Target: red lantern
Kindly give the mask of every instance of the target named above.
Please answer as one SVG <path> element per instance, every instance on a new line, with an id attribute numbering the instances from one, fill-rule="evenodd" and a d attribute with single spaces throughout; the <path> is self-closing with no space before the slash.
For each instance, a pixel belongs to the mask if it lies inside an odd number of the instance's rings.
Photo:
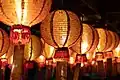
<path id="1" fill-rule="evenodd" d="M 61 47 L 63 48 L 58 48 L 55 52 L 54 59 L 58 60 L 59 61 L 63 61 L 64 60 L 68 61 L 69 57 L 69 51 L 67 47 Z"/>
<path id="2" fill-rule="evenodd" d="M 67 60 L 65 59 L 69 60 L 66 58 L 70 58 L 69 57 L 68 49 L 67 48 L 73 45 L 79 37 L 80 36 L 81 28 L 82 24 L 81 26 L 78 16 L 77 18 L 77 15 L 70 11 L 62 10 L 56 10 L 58 11 L 54 11 L 44 19 L 40 27 L 41 34 L 42 38 L 46 41 L 45 42 L 54 47 L 58 49 L 58 50 L 55 51 L 54 59 L 59 59 L 58 62 L 61 58 L 61 60 Z"/>
<path id="3" fill-rule="evenodd" d="M 25 44 L 30 41 L 30 38 L 31 32 L 29 28 L 29 27 L 24 26 L 20 25 L 15 25 L 11 27 L 10 34 L 10 40 L 15 44 L 22 43 L 20 44 Z"/>

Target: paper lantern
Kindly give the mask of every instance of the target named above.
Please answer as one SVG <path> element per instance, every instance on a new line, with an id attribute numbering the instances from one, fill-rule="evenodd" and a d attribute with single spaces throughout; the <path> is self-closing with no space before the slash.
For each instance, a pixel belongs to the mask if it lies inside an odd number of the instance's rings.
<path id="1" fill-rule="evenodd" d="M 0 17 L 1 21 L 5 23 L 6 24 L 10 25 L 10 26 L 18 24 L 20 24 L 31 27 L 31 26 L 36 24 L 42 21 L 48 14 L 49 13 L 52 1 L 53 0 L 2 0 L 0 6 L 1 6 L 0 13 Z"/>
<path id="2" fill-rule="evenodd" d="M 42 46 L 40 38 L 36 37 L 38 36 L 32 35 L 29 43 L 26 44 L 24 50 L 24 58 L 27 60 L 34 60 L 38 57 L 39 57 L 42 52 Z"/>
<path id="3" fill-rule="evenodd" d="M 58 11 L 54 11 L 44 19 L 40 27 L 41 35 L 45 42 L 54 47 L 57 48 L 61 48 L 63 49 L 59 49 L 59 50 L 63 50 L 62 51 L 58 51 L 58 54 L 57 52 L 57 49 L 55 53 L 56 56 L 56 57 L 57 57 L 61 58 L 61 53 L 62 55 L 62 56 L 66 56 L 66 54 L 65 55 L 64 52 L 65 49 L 66 50 L 65 53 L 66 52 L 69 52 L 64 48 L 64 49 L 62 47 L 68 47 L 72 46 L 76 41 L 79 37 L 80 36 L 81 26 L 83 25 L 81 25 L 78 17 L 73 12 L 64 10 L 56 10 Z M 59 52 L 60 53 L 60 55 L 58 56 Z M 67 54 L 68 56 L 69 54 L 67 53 Z M 58 55 L 56 55 L 56 52 L 57 54 Z M 69 56 L 68 57 L 69 59 Z"/>
<path id="4" fill-rule="evenodd" d="M 56 48 L 61 47 L 67 47 L 71 45 L 78 39 L 80 35 L 81 27 L 79 19 L 73 12 L 64 10 L 56 10 L 58 11 L 54 11 L 44 19 L 40 27 L 41 34 L 42 38 L 46 41 L 45 42 L 51 45 Z"/>
<path id="5" fill-rule="evenodd" d="M 119 42 L 119 37 L 115 32 L 109 31 L 108 31 L 111 36 L 109 40 L 111 40 L 111 45 L 110 43 L 109 48 L 105 51 L 110 51 L 114 49 L 118 46 Z"/>
<path id="6" fill-rule="evenodd" d="M 0 56 L 1 56 L 7 52 L 9 48 L 9 44 L 10 46 L 9 41 L 10 43 L 8 35 L 4 30 L 0 28 Z"/>
<path id="7" fill-rule="evenodd" d="M 110 33 L 106 30 L 102 28 L 96 28 L 97 31 L 99 35 L 99 41 L 98 45 L 96 49 L 97 52 L 102 52 L 107 50 L 111 45 L 112 44 L 111 37 Z"/>
<path id="8" fill-rule="evenodd" d="M 31 31 L 30 31 L 29 27 L 20 25 L 15 26 L 15 25 L 11 27 L 10 32 L 10 40 L 15 44 L 22 43 L 20 44 L 25 44 L 29 42 L 30 40 Z"/>
<path id="9" fill-rule="evenodd" d="M 70 48 L 75 51 L 79 54 L 84 54 L 90 50 L 91 48 L 92 47 L 93 47 L 95 36 L 94 35 L 96 34 L 93 34 L 97 32 L 94 32 L 94 28 L 91 28 L 93 27 L 87 24 L 83 24 L 83 28 L 81 37 L 79 39 L 73 47 Z M 97 38 L 96 37 L 96 39 L 97 39 Z M 95 40 L 95 42 L 96 42 L 96 41 Z"/>
<path id="10" fill-rule="evenodd" d="M 94 51 L 96 48 L 99 40 L 98 39 L 98 34 L 96 30 L 90 25 L 86 24 L 83 24 L 83 28 L 81 37 L 79 39 L 74 46 L 69 49 L 71 49 L 79 54 L 77 56 L 80 57 L 81 55 L 80 54 L 86 54 L 88 52 Z M 75 60 L 79 60 L 77 62 L 81 61 L 78 59 Z"/>

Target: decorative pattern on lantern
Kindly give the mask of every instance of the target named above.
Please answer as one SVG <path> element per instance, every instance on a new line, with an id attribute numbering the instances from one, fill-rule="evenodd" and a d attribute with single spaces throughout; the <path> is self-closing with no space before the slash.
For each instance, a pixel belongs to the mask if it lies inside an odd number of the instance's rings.
<path id="1" fill-rule="evenodd" d="M 16 0 L 5 0 L 3 1 L 4 0 L 0 1 L 0 9 L 1 7 L 0 12 L 0 17 L 1 21 L 5 23 L 6 24 L 11 25 L 9 26 L 13 25 L 20 24 L 27 26 L 31 26 L 36 24 L 42 21 L 49 13 L 52 2 L 52 0 L 18 0 L 20 1 Z"/>
<path id="2" fill-rule="evenodd" d="M 78 17 L 73 12 L 64 10 L 56 10 L 58 11 L 54 11 L 44 19 L 40 27 L 41 34 L 42 38 L 46 41 L 45 42 L 54 47 L 57 48 L 55 52 L 55 56 L 53 57 L 58 58 L 62 60 L 65 56 L 67 58 L 69 58 L 69 53 L 65 53 L 69 51 L 68 50 L 67 48 L 62 48 L 65 47 L 69 47 L 73 45 L 79 37 L 80 36 L 81 26 L 83 25 L 81 25 Z M 63 55 L 64 57 L 62 57 Z"/>
<path id="3" fill-rule="evenodd" d="M 10 44 L 9 38 L 7 33 L 2 29 L 0 27 L 0 56 L 1 56 L 7 52 L 9 48 Z"/>
<path id="4" fill-rule="evenodd" d="M 29 42 L 30 40 L 31 31 L 30 31 L 29 27 L 20 25 L 15 26 L 15 25 L 11 27 L 10 32 L 10 40 L 15 44 L 22 43 L 20 44 L 25 44 Z"/>
<path id="5" fill-rule="evenodd" d="M 42 49 L 42 43 L 40 39 L 41 38 L 36 37 L 38 36 L 32 35 L 31 36 L 30 42 L 25 45 L 24 52 L 24 57 L 27 61 L 30 60 L 34 60 L 38 57 L 39 57 L 43 50 Z"/>

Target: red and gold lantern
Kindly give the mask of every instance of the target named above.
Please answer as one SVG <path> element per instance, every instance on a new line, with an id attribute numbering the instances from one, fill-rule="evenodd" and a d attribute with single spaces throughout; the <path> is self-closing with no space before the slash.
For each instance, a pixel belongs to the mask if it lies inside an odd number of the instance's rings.
<path id="1" fill-rule="evenodd" d="M 19 43 L 24 44 L 28 42 L 29 42 L 30 36 L 30 32 L 29 27 L 30 27 L 42 21 L 48 14 L 49 13 L 52 1 L 53 0 L 36 0 L 38 1 L 30 0 L 18 0 L 20 1 L 14 0 L 3 0 L 5 1 L 1 1 L 0 7 L 1 5 L 0 13 L 1 11 L 0 16 L 0 18 L 2 22 L 8 25 L 12 26 L 10 33 L 10 38 L 12 41 L 13 42 L 16 44 L 16 43 L 18 44 Z"/>
<path id="2" fill-rule="evenodd" d="M 40 27 L 41 35 L 42 37 L 45 41 L 47 43 L 56 48 L 57 48 L 55 52 L 55 58 L 60 60 L 61 58 L 61 60 L 65 58 L 68 60 L 69 56 L 69 55 L 68 51 L 69 52 L 67 48 L 62 48 L 64 47 L 68 47 L 75 43 L 77 39 L 78 39 L 80 35 L 81 27 L 79 19 L 73 12 L 64 10 L 56 10 L 58 11 L 54 11 L 49 15 L 48 15 L 42 23 Z M 63 56 L 65 57 L 62 57 Z"/>
<path id="3" fill-rule="evenodd" d="M 81 37 L 79 39 L 76 43 L 71 49 L 78 53 L 78 55 L 76 56 L 79 56 L 75 58 L 78 58 L 82 55 L 80 54 L 85 54 L 90 51 L 94 51 L 97 46 L 98 42 L 98 35 L 96 31 L 92 26 L 87 24 L 83 24 L 83 28 Z M 76 62 L 80 62 L 80 61 L 80 59 L 76 59 L 79 60 L 79 61 Z"/>
<path id="4" fill-rule="evenodd" d="M 16 0 L 4 0 L 4 1 L 2 0 L 0 5 L 1 6 L 0 13 L 0 18 L 2 22 L 8 25 L 12 26 L 10 35 L 12 42 L 17 43 L 16 47 L 15 45 L 16 52 L 15 50 L 16 54 L 15 52 L 14 57 L 13 63 L 14 62 L 13 68 L 11 76 L 11 79 L 18 80 L 22 77 L 19 76 L 21 76 L 23 69 L 22 71 L 23 57 L 25 57 L 21 55 L 24 55 L 24 43 L 25 45 L 28 41 L 29 42 L 30 37 L 30 33 L 27 27 L 30 27 L 42 21 L 48 14 L 49 13 L 52 1 L 53 0 L 18 0 L 20 1 Z M 16 67 L 14 67 L 14 65 L 19 65 Z M 26 28 L 24 27 L 27 26 Z M 22 24 L 22 28 L 21 26 Z M 16 55 L 17 53 L 18 55 Z M 19 55 L 19 59 L 18 58 Z"/>
<path id="5" fill-rule="evenodd" d="M 20 1 L 16 0 L 2 0 L 0 6 L 1 6 L 0 13 L 0 17 L 1 21 L 5 23 L 6 24 L 10 25 L 10 26 L 19 24 L 31 27 L 31 26 L 36 24 L 42 21 L 49 13 L 52 2 L 52 0 L 18 0 Z"/>

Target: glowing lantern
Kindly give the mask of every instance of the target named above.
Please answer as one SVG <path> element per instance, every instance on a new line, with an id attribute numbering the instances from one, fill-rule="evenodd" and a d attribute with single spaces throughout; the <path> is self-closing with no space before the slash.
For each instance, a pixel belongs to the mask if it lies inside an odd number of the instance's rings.
<path id="1" fill-rule="evenodd" d="M 52 1 L 53 0 L 35 0 L 37 1 L 31 0 L 18 0 L 20 1 L 16 0 L 3 0 L 5 1 L 1 1 L 0 7 L 1 5 L 0 14 L 0 18 L 2 22 L 8 25 L 12 26 L 10 33 L 10 38 L 15 44 L 18 43 L 24 44 L 28 42 L 29 42 L 30 36 L 30 32 L 29 27 L 31 27 L 31 26 L 36 24 L 42 21 L 48 14 L 49 13 Z"/>
<path id="2" fill-rule="evenodd" d="M 69 50 L 65 47 L 69 47 L 76 42 L 76 41 L 79 37 L 80 35 L 81 27 L 79 19 L 74 13 L 69 11 L 63 10 L 56 10 L 58 11 L 54 11 L 49 15 L 48 15 L 42 23 L 40 27 L 41 34 L 42 38 L 46 41 L 45 42 L 56 48 L 59 48 L 57 49 L 56 49 L 55 53 L 54 58 L 58 60 L 63 59 L 65 60 L 65 57 L 68 61 L 69 56 L 69 52 L 68 54 Z"/>
<path id="3" fill-rule="evenodd" d="M 8 35 L 5 31 L 0 28 L 0 56 L 1 56 L 7 52 L 9 48 L 9 39 Z"/>
<path id="4" fill-rule="evenodd" d="M 78 55 L 77 56 L 80 57 L 81 55 L 79 54 L 85 54 L 89 51 L 95 50 L 94 49 L 98 46 L 96 46 L 98 43 L 98 36 L 96 35 L 98 35 L 96 31 L 97 30 L 93 30 L 95 29 L 91 26 L 87 24 L 83 24 L 83 28 L 81 37 L 79 39 L 76 43 L 71 49 L 78 53 Z M 76 59 L 78 60 L 80 59 Z M 81 61 L 77 61 L 79 62 Z M 76 58 L 77 58 L 77 57 L 76 57 Z"/>
<path id="5" fill-rule="evenodd" d="M 114 48 L 110 48 L 113 47 L 115 44 L 114 45 L 115 41 L 114 42 L 115 38 L 114 39 L 115 35 L 113 36 L 111 35 L 113 35 L 111 31 L 108 31 L 104 29 L 100 28 L 96 28 L 97 31 L 99 35 L 99 41 L 96 51 L 99 52 L 108 51 L 112 51 L 110 50 Z"/>
<path id="6" fill-rule="evenodd" d="M 111 44 L 107 50 L 105 51 L 110 51 L 114 49 L 118 46 L 119 42 L 119 37 L 115 32 L 109 31 L 110 35 L 111 35 L 110 40 L 111 40 Z"/>
<path id="7" fill-rule="evenodd" d="M 49 13 L 52 1 L 53 0 L 18 0 L 20 1 L 16 0 L 2 0 L 0 3 L 1 3 L 0 6 L 1 6 L 0 13 L 0 17 L 1 21 L 5 23 L 6 24 L 11 25 L 9 26 L 13 25 L 20 24 L 27 26 L 31 26 L 36 24 L 42 21 L 48 14 Z"/>
<path id="8" fill-rule="evenodd" d="M 32 35 L 31 36 L 30 42 L 25 45 L 24 54 L 24 58 L 27 60 L 34 60 L 38 57 L 39 57 L 42 52 L 42 44 L 40 38 L 36 37 L 38 36 Z"/>

